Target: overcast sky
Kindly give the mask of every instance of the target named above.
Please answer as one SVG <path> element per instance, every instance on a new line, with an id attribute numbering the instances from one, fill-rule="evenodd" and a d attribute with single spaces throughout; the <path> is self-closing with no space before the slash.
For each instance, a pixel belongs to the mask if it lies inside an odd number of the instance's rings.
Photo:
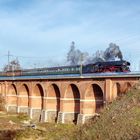
<path id="1" fill-rule="evenodd" d="M 94 53 L 98 50 L 105 50 L 110 42 L 116 43 L 120 48 L 123 53 L 125 59 L 129 60 L 133 65 L 133 69 L 138 69 L 138 64 L 140 61 L 140 1 L 138 0 L 0 0 L 0 48 L 1 68 L 7 61 L 7 56 L 8 49 L 11 54 L 18 58 L 24 66 L 31 65 L 43 65 L 47 63 L 58 63 L 65 59 L 71 43 L 74 40 L 76 48 L 90 53 L 90 54 Z M 9 59 L 13 59 L 12 55 Z"/>

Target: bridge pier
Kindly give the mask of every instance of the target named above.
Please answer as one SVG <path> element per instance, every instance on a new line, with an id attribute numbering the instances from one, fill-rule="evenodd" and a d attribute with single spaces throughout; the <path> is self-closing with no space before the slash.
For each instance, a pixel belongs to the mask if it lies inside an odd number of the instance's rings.
<path id="1" fill-rule="evenodd" d="M 33 109 L 32 108 L 28 108 L 28 114 L 31 119 L 33 118 Z"/>
<path id="2" fill-rule="evenodd" d="M 75 114 L 76 115 L 78 115 L 77 120 L 76 120 L 72 122 L 71 121 L 72 118 L 74 118 L 74 114 L 74 113 L 59 112 L 58 117 L 57 123 L 72 123 L 79 124 L 83 124 L 88 120 L 92 118 L 96 115 L 96 112 L 93 116 L 93 114 Z"/>
<path id="3" fill-rule="evenodd" d="M 105 101 L 110 102 L 114 99 L 112 99 L 113 95 L 113 91 L 112 87 L 113 85 L 112 84 L 112 80 L 110 79 L 106 79 L 106 83 L 105 81 L 106 85 L 106 86 L 105 90 L 106 88 L 105 93 Z"/>
<path id="4" fill-rule="evenodd" d="M 25 113 L 29 114 L 28 111 L 29 110 L 28 107 L 19 106 L 13 105 L 9 105 L 11 106 L 7 105 L 6 107 L 6 111 L 9 112 L 21 113 Z"/>
<path id="5" fill-rule="evenodd" d="M 47 110 L 42 110 L 42 117 L 41 118 L 42 122 L 48 122 L 47 119 Z"/>
<path id="6" fill-rule="evenodd" d="M 56 122 L 57 121 L 59 117 L 58 116 L 56 120 L 56 116 L 57 112 L 56 111 L 44 110 L 41 111 L 37 109 L 30 108 L 28 111 L 28 115 L 29 115 L 31 119 L 37 118 L 38 115 L 39 121 L 44 122 Z"/>
<path id="7" fill-rule="evenodd" d="M 68 112 L 59 112 L 58 115 L 57 123 L 64 123 L 73 124 L 77 124 L 78 117 L 78 113 Z"/>
<path id="8" fill-rule="evenodd" d="M 17 113 L 27 113 L 28 115 L 28 107 L 24 106 L 18 106 L 17 109 Z"/>
<path id="9" fill-rule="evenodd" d="M 6 106 L 7 113 L 8 112 L 12 112 L 17 113 L 17 106 L 15 105 L 10 105 Z"/>
<path id="10" fill-rule="evenodd" d="M 21 110 L 20 106 L 17 106 L 17 113 L 20 113 L 20 108 Z"/>
<path id="11" fill-rule="evenodd" d="M 32 111 L 32 119 L 37 121 L 41 121 L 42 113 L 42 109 L 38 108 L 33 108 Z"/>
<path id="12" fill-rule="evenodd" d="M 28 114 L 31 119 L 38 120 L 38 122 L 41 118 L 41 113 L 42 113 L 41 109 L 33 108 L 29 108 L 28 110 Z"/>
<path id="13" fill-rule="evenodd" d="M 58 115 L 57 123 L 66 123 L 64 121 L 65 113 L 63 112 L 59 112 Z"/>
<path id="14" fill-rule="evenodd" d="M 42 121 L 45 122 L 57 122 L 58 118 L 58 114 L 56 110 L 43 110 L 42 113 Z"/>
<path id="15" fill-rule="evenodd" d="M 77 124 L 83 124 L 90 119 L 92 119 L 96 114 L 96 112 L 93 116 L 93 114 L 80 114 L 78 115 Z"/>

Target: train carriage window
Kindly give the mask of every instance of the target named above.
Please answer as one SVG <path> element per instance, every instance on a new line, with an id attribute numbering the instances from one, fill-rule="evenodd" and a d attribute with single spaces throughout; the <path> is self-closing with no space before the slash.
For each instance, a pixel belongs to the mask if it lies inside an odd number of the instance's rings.
<path id="1" fill-rule="evenodd" d="M 80 69 L 81 68 L 77 68 L 78 72 Z"/>
<path id="2" fill-rule="evenodd" d="M 67 71 L 67 68 L 64 68 L 63 71 Z"/>

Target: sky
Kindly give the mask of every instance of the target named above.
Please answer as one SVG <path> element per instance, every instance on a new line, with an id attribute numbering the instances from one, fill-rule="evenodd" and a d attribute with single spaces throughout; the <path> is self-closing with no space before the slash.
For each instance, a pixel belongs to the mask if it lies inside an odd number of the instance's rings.
<path id="1" fill-rule="evenodd" d="M 140 0 L 0 0 L 0 56 L 1 60 L 0 67 L 1 69 L 7 63 L 8 59 L 8 51 L 11 53 L 10 60 L 17 58 L 20 62 L 23 67 L 40 67 L 52 65 L 60 65 L 66 61 L 67 54 L 70 48 L 71 42 L 74 41 L 75 43 L 75 47 L 83 52 L 87 52 L 92 55 L 98 50 L 105 50 L 111 42 L 115 43 L 119 45 L 125 59 L 131 62 L 132 66 L 132 70 L 140 70 Z"/>

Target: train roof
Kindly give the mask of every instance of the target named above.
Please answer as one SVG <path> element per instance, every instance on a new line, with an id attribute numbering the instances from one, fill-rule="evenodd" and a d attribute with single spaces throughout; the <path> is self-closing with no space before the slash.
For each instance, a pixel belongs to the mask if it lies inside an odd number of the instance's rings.
<path id="1" fill-rule="evenodd" d="M 95 65 L 128 65 L 129 67 L 130 63 L 130 62 L 123 60 L 119 61 L 112 61 L 100 62 L 96 62 Z"/>
<path id="2" fill-rule="evenodd" d="M 117 65 L 119 66 L 120 65 L 125 65 L 130 66 L 130 62 L 123 60 L 119 61 L 109 61 L 101 62 L 91 63 L 84 66 L 97 65 L 107 66 L 106 65 L 108 66 Z"/>

